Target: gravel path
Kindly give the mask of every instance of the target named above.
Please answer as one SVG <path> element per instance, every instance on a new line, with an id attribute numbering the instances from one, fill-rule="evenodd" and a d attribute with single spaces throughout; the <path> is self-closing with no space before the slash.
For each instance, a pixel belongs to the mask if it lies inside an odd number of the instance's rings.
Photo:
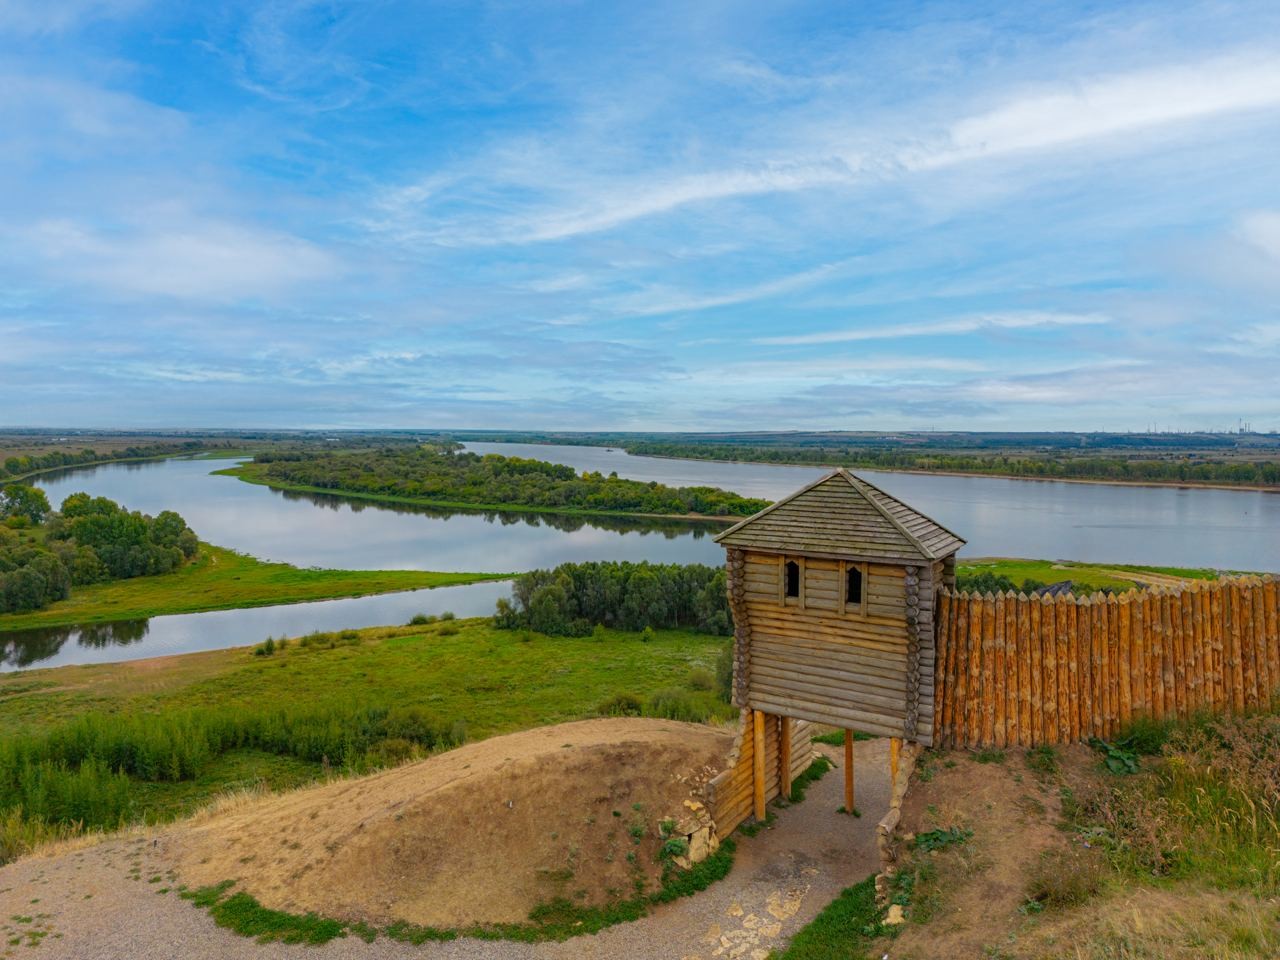
<path id="1" fill-rule="evenodd" d="M 720 957 L 759 960 L 807 922 L 844 887 L 861 880 L 878 868 L 873 825 L 888 804 L 887 741 L 857 743 L 858 805 L 865 815 L 858 820 L 834 813 L 843 801 L 839 766 L 809 790 L 805 803 L 779 811 L 775 826 L 751 838 L 741 838 L 732 874 L 703 893 L 660 907 L 644 919 L 562 943 L 529 944 L 467 940 L 412 946 L 380 938 L 371 945 L 351 936 L 319 947 L 260 944 L 216 927 L 205 912 L 176 897 L 162 837 L 121 838 L 54 857 L 27 859 L 0 869 L 0 957 L 39 960 L 259 960 L 296 957 L 311 960 L 505 960 L 715 960 Z M 839 765 L 839 751 L 819 747 Z"/>

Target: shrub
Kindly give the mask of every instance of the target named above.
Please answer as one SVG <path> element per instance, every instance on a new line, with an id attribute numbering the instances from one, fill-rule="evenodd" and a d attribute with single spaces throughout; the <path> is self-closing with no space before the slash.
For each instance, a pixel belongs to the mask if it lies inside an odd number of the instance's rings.
<path id="1" fill-rule="evenodd" d="M 433 615 L 427 615 L 422 613 L 418 613 L 413 616 L 407 624 L 413 626 L 428 625 L 436 622 L 437 618 Z"/>
<path id="2" fill-rule="evenodd" d="M 601 703 L 597 710 L 601 715 L 610 716 L 638 716 L 642 713 L 643 707 L 641 700 L 634 696 L 627 694 L 619 694 Z"/>
<path id="3" fill-rule="evenodd" d="M 710 714 L 708 707 L 698 701 L 686 690 L 675 688 L 669 688 L 655 692 L 650 698 L 645 712 L 649 716 L 694 723 L 706 722 Z"/>
<path id="4" fill-rule="evenodd" d="M 732 703 L 733 685 L 733 652 L 732 647 L 726 647 L 716 659 L 716 689 L 718 698 L 726 704 Z"/>
<path id="5" fill-rule="evenodd" d="M 450 621 L 456 619 L 455 614 L 451 611 L 443 611 L 439 616 L 440 620 L 445 621 Z"/>
<path id="6" fill-rule="evenodd" d="M 728 610 L 724 569 L 709 566 L 618 562 L 563 564 L 552 570 L 538 570 L 515 577 L 511 599 L 498 600 L 493 623 L 503 629 L 530 628 L 549 635 L 582 636 L 589 635 L 594 624 L 626 630 L 685 628 L 724 636 L 731 632 L 732 619 Z"/>
<path id="7" fill-rule="evenodd" d="M 1027 883 L 1027 900 L 1048 907 L 1069 907 L 1083 904 L 1098 894 L 1104 884 L 1104 867 L 1095 852 L 1081 847 L 1073 847 L 1068 850 L 1047 851 L 1033 868 Z"/>
<path id="8" fill-rule="evenodd" d="M 453 623 L 446 623 L 439 627 L 437 631 L 440 636 L 450 636 L 458 634 L 460 631 L 460 627 Z"/>
<path id="9" fill-rule="evenodd" d="M 640 640 L 646 643 L 651 642 L 656 639 L 656 634 L 652 627 L 647 626 L 641 631 Z"/>
<path id="10" fill-rule="evenodd" d="M 716 682 L 715 675 L 710 671 L 704 668 L 695 668 L 689 673 L 688 685 L 691 689 L 701 691 L 709 691 L 715 688 Z"/>

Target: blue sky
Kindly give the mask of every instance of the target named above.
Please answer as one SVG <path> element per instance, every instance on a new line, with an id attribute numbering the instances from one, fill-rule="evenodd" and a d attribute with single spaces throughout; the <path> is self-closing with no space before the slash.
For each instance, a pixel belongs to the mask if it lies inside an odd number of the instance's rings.
<path id="1" fill-rule="evenodd" d="M 1280 427 L 1280 6 L 1274 3 L 1034 4 L 784 3 L 357 3 L 151 4 L 134 0 L 0 0 L 0 425 L 603 428 L 628 429 L 1111 429 Z"/>

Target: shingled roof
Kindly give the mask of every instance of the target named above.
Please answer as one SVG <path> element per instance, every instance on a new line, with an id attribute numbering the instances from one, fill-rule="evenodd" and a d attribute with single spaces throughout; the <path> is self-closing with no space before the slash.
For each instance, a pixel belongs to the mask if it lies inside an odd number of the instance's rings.
<path id="1" fill-rule="evenodd" d="M 726 530 L 715 538 L 723 546 L 761 549 L 767 551 L 878 560 L 938 560 L 955 552 L 966 542 L 936 522 L 842 467 Z"/>

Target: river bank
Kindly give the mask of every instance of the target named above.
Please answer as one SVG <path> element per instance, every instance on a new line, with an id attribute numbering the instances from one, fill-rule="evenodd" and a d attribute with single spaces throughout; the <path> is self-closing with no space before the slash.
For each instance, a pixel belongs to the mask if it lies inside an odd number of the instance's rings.
<path id="1" fill-rule="evenodd" d="M 355 570 L 302 568 L 285 563 L 272 563 L 203 542 L 196 558 L 173 573 L 106 582 L 73 588 L 71 597 L 34 612 L 0 616 L 0 632 L 147 618 L 158 616 L 299 603 L 466 584 L 506 579 L 510 574 L 405 570 Z"/>
<path id="2" fill-rule="evenodd" d="M 447 510 L 525 514 L 548 514 L 589 518 L 594 517 L 626 519 L 674 520 L 703 523 L 733 524 L 746 518 L 740 515 L 668 514 L 583 509 L 579 508 L 529 505 L 506 503 L 478 503 L 407 497 L 304 485 L 265 478 L 253 471 L 254 464 L 245 462 L 233 467 L 212 471 L 212 475 L 234 477 L 245 482 L 284 492 L 318 494 L 379 503 L 397 504 Z"/>

